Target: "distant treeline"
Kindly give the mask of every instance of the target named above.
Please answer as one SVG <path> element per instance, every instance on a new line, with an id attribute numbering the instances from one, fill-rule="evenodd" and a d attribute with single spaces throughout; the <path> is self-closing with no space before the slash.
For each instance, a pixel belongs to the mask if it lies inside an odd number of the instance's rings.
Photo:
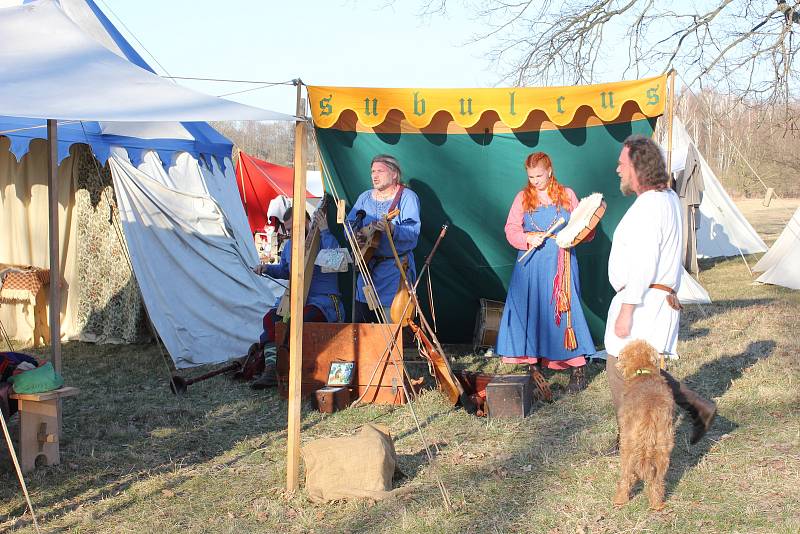
<path id="1" fill-rule="evenodd" d="M 294 124 L 286 122 L 225 121 L 210 123 L 213 127 L 233 142 L 235 146 L 252 156 L 279 165 L 293 167 L 294 155 Z M 317 169 L 317 152 L 311 132 L 309 132 L 306 159 L 309 169 Z"/>
<path id="2" fill-rule="evenodd" d="M 688 132 L 697 144 L 698 148 L 729 194 L 736 197 L 762 197 L 765 193 L 765 186 L 760 182 L 755 173 L 759 176 L 766 186 L 774 188 L 780 197 L 800 197 L 800 126 L 786 116 L 798 116 L 797 111 L 787 114 L 785 109 L 776 109 L 772 106 L 743 102 L 707 90 L 697 95 L 687 94 L 679 95 L 676 112 L 686 125 Z"/>

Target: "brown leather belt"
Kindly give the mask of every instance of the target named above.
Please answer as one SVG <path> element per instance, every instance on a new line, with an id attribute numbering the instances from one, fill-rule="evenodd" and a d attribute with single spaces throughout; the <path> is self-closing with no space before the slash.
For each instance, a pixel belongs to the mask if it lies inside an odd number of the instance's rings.
<path id="1" fill-rule="evenodd" d="M 676 291 L 672 288 L 666 285 L 660 284 L 651 284 L 647 287 L 667 292 L 666 299 L 669 306 L 676 311 L 680 311 L 682 307 L 677 297 Z M 624 286 L 622 287 L 619 292 L 624 291 Z"/>
<path id="2" fill-rule="evenodd" d="M 672 294 L 676 294 L 675 290 L 672 288 L 668 286 L 661 284 L 650 284 L 649 287 L 650 288 L 658 289 L 666 292 Z"/>
<path id="3" fill-rule="evenodd" d="M 667 293 L 666 300 L 669 306 L 676 311 L 680 311 L 682 307 L 677 297 L 676 291 L 672 288 L 668 286 L 660 284 L 650 284 L 649 287 L 663 291 Z"/>

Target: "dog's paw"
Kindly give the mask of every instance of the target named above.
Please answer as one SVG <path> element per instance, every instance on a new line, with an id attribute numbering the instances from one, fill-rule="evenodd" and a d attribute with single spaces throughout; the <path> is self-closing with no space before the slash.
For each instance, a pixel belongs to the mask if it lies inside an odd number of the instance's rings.
<path id="1" fill-rule="evenodd" d="M 620 507 L 628 503 L 630 499 L 628 494 L 625 494 L 617 493 L 614 498 L 613 501 L 614 506 L 619 507 Z"/>

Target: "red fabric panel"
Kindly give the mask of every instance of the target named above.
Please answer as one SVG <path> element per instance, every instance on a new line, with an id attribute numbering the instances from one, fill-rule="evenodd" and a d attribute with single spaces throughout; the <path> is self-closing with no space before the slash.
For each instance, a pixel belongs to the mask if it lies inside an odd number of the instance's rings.
<path id="1" fill-rule="evenodd" d="M 237 186 L 251 229 L 253 233 L 262 231 L 266 222 L 266 214 L 270 201 L 281 194 L 291 198 L 293 190 L 294 169 L 270 163 L 253 157 L 240 151 L 238 163 L 236 167 Z M 313 198 L 312 194 L 306 191 L 306 197 Z"/>

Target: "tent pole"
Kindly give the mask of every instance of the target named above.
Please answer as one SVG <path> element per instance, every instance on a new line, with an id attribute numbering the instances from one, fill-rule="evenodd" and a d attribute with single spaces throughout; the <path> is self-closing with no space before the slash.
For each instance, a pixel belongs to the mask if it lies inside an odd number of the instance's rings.
<path id="1" fill-rule="evenodd" d="M 57 176 L 58 167 L 57 120 L 47 119 L 48 145 L 48 185 L 49 207 L 49 242 L 50 246 L 49 261 L 50 274 L 49 295 L 49 316 L 52 363 L 56 371 L 61 373 L 60 311 L 61 306 L 60 289 L 60 270 L 59 245 L 60 240 L 58 215 L 59 187 Z"/>
<path id="2" fill-rule="evenodd" d="M 672 155 L 673 133 L 673 127 L 675 103 L 674 86 L 675 88 L 675 70 L 671 70 L 669 74 L 669 103 L 667 129 L 668 131 L 667 136 L 668 140 L 667 155 L 667 167 L 668 175 L 672 175 Z"/>
<path id="3" fill-rule="evenodd" d="M 287 470 L 287 491 L 292 492 L 297 491 L 299 484 L 301 401 L 302 341 L 305 274 L 305 232 L 306 210 L 305 196 L 306 186 L 306 176 L 304 147 L 306 135 L 304 115 L 305 111 L 302 99 L 302 82 L 298 79 L 294 81 L 297 88 L 297 120 L 295 131 L 293 201 L 290 295 L 289 352 Z"/>
<path id="4" fill-rule="evenodd" d="M 244 207 L 246 214 L 248 214 L 246 193 L 244 177 L 244 170 L 243 166 L 242 161 L 241 151 L 239 150 L 237 161 L 239 168 L 239 174 L 241 178 L 241 194 Z"/>

